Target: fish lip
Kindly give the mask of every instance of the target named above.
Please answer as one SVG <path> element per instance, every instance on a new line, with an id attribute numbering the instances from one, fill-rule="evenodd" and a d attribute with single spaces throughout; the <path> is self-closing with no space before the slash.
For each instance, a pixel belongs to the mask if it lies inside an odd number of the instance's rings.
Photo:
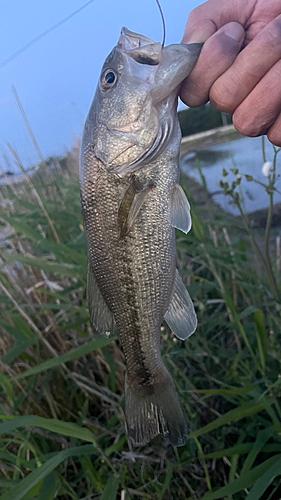
<path id="1" fill-rule="evenodd" d="M 121 30 L 121 34 L 118 43 L 118 47 L 127 51 L 137 49 L 146 45 L 155 44 L 155 42 L 151 39 L 141 34 L 136 33 L 131 31 L 128 28 L 124 27 Z"/>
<path id="2" fill-rule="evenodd" d="M 121 34 L 117 46 L 118 49 L 137 62 L 143 64 L 151 66 L 155 66 L 159 64 L 161 59 L 162 49 L 162 45 L 143 35 L 129 31 L 126 27 L 122 27 Z"/>

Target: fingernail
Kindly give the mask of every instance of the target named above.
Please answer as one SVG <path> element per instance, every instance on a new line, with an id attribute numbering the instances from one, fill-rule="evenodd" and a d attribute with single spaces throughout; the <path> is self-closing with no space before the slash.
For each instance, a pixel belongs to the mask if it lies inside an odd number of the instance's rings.
<path id="1" fill-rule="evenodd" d="M 233 39 L 238 42 L 242 42 L 241 41 L 244 37 L 244 30 L 242 26 L 238 23 L 233 23 L 235 22 L 225 25 L 224 33 L 229 37 Z"/>

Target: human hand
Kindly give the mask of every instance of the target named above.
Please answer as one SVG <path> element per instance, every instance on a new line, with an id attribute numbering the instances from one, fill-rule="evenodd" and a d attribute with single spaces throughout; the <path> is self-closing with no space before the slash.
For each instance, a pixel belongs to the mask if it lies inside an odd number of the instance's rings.
<path id="1" fill-rule="evenodd" d="M 269 140 L 277 146 L 281 146 L 281 0 L 210 0 L 194 9 L 189 16 L 182 43 L 205 42 L 198 62 L 194 70 L 182 85 L 180 98 L 190 107 L 203 105 L 210 100 L 212 106 L 219 110 L 233 114 L 234 127 L 244 135 L 252 137 L 267 134 Z"/>

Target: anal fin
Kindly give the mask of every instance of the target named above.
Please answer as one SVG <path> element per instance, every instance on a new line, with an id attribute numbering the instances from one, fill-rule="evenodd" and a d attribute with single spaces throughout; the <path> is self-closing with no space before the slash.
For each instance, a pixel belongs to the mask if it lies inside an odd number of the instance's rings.
<path id="1" fill-rule="evenodd" d="M 197 327 L 197 318 L 192 301 L 186 288 L 177 270 L 176 271 L 173 293 L 169 307 L 164 317 L 168 325 L 174 334 L 181 340 L 185 340 L 194 333 Z"/>
<path id="2" fill-rule="evenodd" d="M 114 317 L 112 312 L 107 305 L 103 297 L 98 284 L 95 276 L 92 270 L 89 262 L 88 262 L 87 285 L 87 293 L 88 305 L 91 321 L 92 324 L 99 334 L 109 337 L 114 333 L 116 328 L 115 323 Z"/>
<path id="3" fill-rule="evenodd" d="M 190 206 L 186 196 L 182 188 L 179 184 L 176 184 L 172 191 L 172 201 L 171 222 L 172 226 L 182 231 L 187 234 L 190 231 L 192 224 L 190 212 Z"/>

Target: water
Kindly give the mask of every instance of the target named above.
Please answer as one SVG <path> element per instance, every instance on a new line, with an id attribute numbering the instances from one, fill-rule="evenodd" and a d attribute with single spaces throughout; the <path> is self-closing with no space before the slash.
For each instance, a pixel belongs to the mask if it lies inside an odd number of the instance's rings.
<path id="1" fill-rule="evenodd" d="M 242 173 L 251 175 L 257 180 L 267 185 L 268 180 L 262 173 L 263 158 L 262 153 L 262 142 L 261 138 L 242 138 L 237 140 L 217 145 L 206 147 L 182 159 L 181 166 L 182 171 L 202 184 L 198 170 L 196 166 L 196 157 L 200 162 L 201 168 L 206 179 L 208 191 L 214 193 L 213 198 L 223 209 L 235 215 L 239 214 L 238 209 L 234 206 L 230 196 L 225 196 L 219 186 L 219 179 L 226 180 L 222 175 L 222 168 L 229 172 L 228 181 L 231 182 L 237 178 L 230 171 L 231 168 L 237 168 Z M 240 187 L 244 201 L 244 208 L 246 212 L 252 212 L 262 208 L 268 207 L 269 201 L 267 193 L 263 187 L 254 182 L 249 182 L 243 177 Z M 273 161 L 273 147 L 266 139 L 266 156 L 267 160 Z M 281 193 L 276 193 L 274 197 L 274 203 L 281 202 Z M 279 179 L 275 187 L 281 191 L 281 183 Z M 277 173 L 280 159 L 277 163 Z"/>

